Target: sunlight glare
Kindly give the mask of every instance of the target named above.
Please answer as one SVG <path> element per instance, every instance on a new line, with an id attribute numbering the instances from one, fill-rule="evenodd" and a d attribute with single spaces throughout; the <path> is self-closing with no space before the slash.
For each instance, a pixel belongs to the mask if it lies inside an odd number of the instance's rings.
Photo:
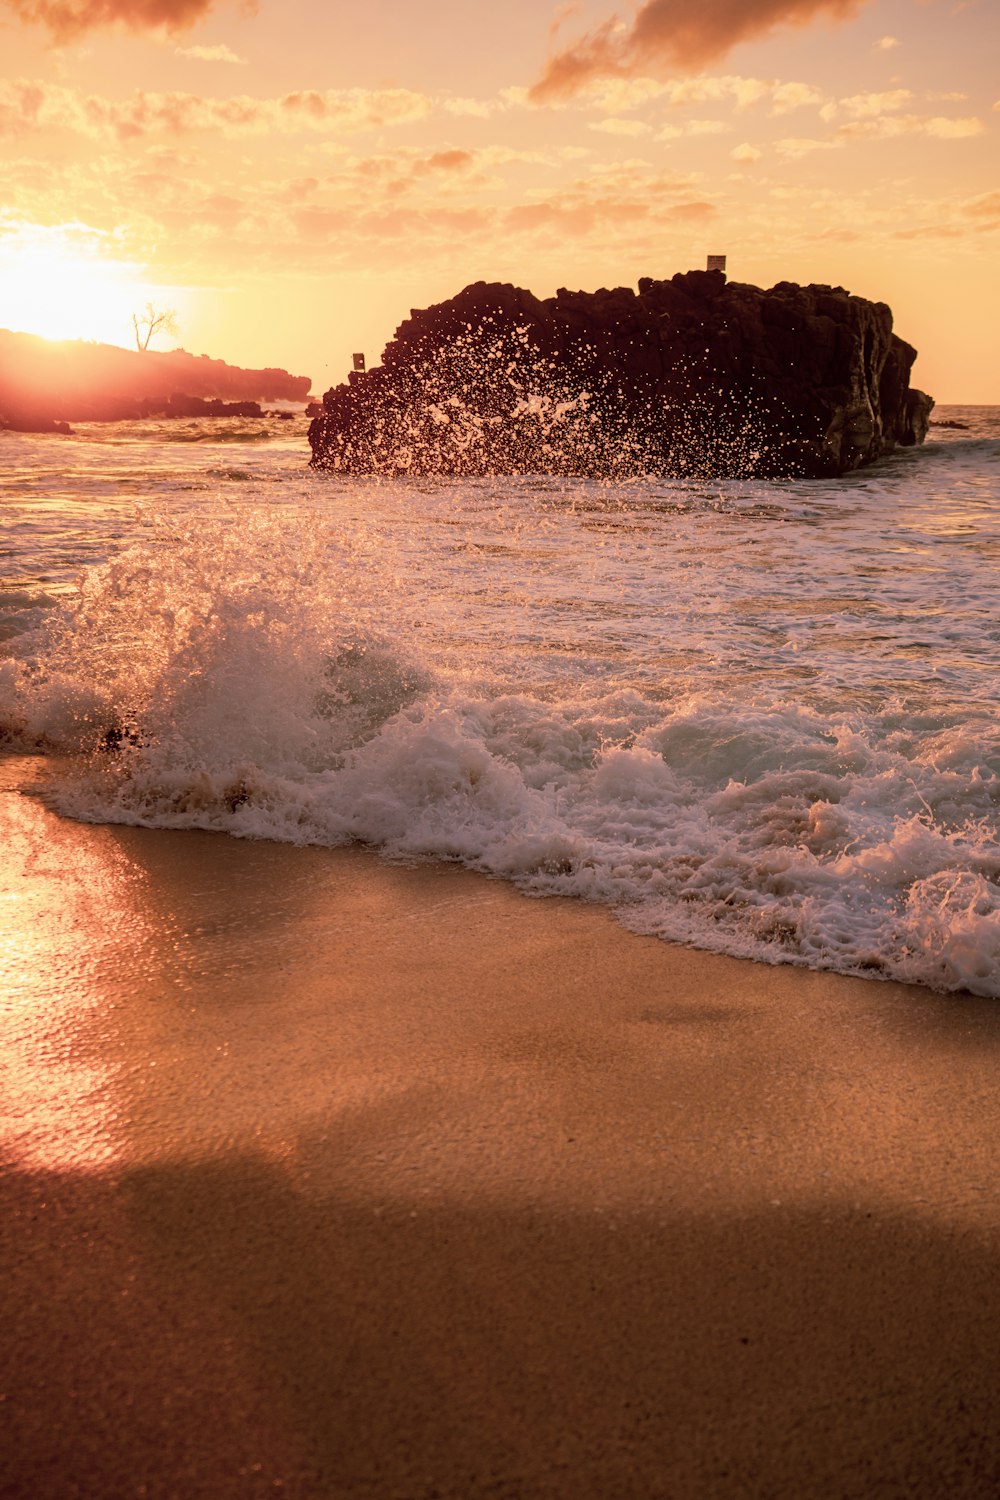
<path id="1" fill-rule="evenodd" d="M 132 343 L 131 315 L 152 298 L 160 299 L 156 290 L 143 280 L 138 266 L 109 254 L 105 236 L 79 225 L 43 226 L 21 224 L 0 230 L 0 327 L 57 340 L 81 339 L 126 346 Z"/>

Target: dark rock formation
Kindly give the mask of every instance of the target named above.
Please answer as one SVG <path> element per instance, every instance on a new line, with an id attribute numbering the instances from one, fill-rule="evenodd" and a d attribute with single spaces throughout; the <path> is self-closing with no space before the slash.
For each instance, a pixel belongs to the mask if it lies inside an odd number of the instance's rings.
<path id="1" fill-rule="evenodd" d="M 79 341 L 61 343 L 0 329 L 0 426 L 25 431 L 61 431 L 65 422 L 133 420 L 153 415 L 262 415 L 258 401 L 307 401 L 310 389 L 310 378 L 291 375 L 283 369 L 245 369 L 179 350 L 168 353 L 143 352 Z M 221 409 L 214 411 L 185 410 L 183 403 L 197 400 Z M 238 409 L 255 406 L 254 413 Z"/>
<path id="2" fill-rule="evenodd" d="M 82 420 L 103 421 L 135 421 L 153 418 L 180 419 L 207 418 L 262 418 L 265 414 L 259 403 L 250 401 L 230 402 L 177 393 L 165 398 L 149 398 L 137 401 L 123 398 L 104 398 L 96 409 L 101 415 L 95 415 L 93 407 Z M 48 413 L 53 407 L 58 410 L 65 409 L 58 399 L 53 399 L 47 407 L 26 408 L 13 404 L 0 408 L 0 430 L 73 435 L 73 429 L 64 421 L 55 419 Z"/>
<path id="3" fill-rule="evenodd" d="M 41 411 L 12 407 L 7 410 L 0 409 L 0 430 L 34 433 L 48 433 L 62 435 L 73 435 L 73 430 L 67 422 L 55 419 Z"/>
<path id="4" fill-rule="evenodd" d="M 173 393 L 158 411 L 155 403 L 149 403 L 150 410 L 146 414 L 155 414 L 170 418 L 232 417 L 241 418 L 259 418 L 265 415 L 260 405 L 253 401 L 245 401 L 228 403 L 218 399 L 207 400 L 200 397 Z"/>
<path id="5" fill-rule="evenodd" d="M 620 477 L 634 475 L 829 476 L 870 463 L 897 446 L 923 441 L 933 401 L 908 385 L 915 350 L 893 334 L 891 310 L 836 288 L 780 283 L 768 291 L 727 281 L 723 272 L 691 271 L 666 281 L 640 280 L 638 295 L 628 287 L 589 293 L 562 291 L 545 301 L 510 285 L 475 283 L 448 302 L 411 314 L 385 349 L 382 364 L 327 392 L 309 433 L 315 466 L 353 473 L 488 475 L 538 472 Z"/>

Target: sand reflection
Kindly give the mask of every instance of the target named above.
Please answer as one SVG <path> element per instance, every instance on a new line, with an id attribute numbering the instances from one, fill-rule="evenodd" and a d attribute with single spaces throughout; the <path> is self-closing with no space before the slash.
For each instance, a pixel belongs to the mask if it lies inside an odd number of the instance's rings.
<path id="1" fill-rule="evenodd" d="M 148 934 L 142 898 L 143 876 L 107 830 L 91 830 L 82 838 L 79 829 L 55 819 L 32 797 L 20 794 L 39 782 L 39 764 L 24 759 L 0 762 L 4 857 L 0 863 L 0 1149 L 7 1160 L 26 1166 L 85 1171 L 106 1167 L 120 1156 L 122 1136 L 117 1082 L 122 1058 L 116 1012 L 140 969 Z"/>

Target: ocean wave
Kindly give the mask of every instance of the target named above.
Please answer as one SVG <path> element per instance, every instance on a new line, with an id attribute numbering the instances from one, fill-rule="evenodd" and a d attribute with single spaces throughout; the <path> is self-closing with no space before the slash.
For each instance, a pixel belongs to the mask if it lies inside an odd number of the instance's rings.
<path id="1" fill-rule="evenodd" d="M 1000 738 L 994 717 L 886 703 L 876 709 L 804 702 L 781 686 L 746 697 L 704 674 L 699 691 L 652 692 L 640 682 L 576 673 L 536 681 L 420 643 L 412 573 L 401 572 L 384 536 L 344 524 L 301 528 L 245 512 L 186 532 L 163 521 L 154 535 L 85 574 L 79 597 L 20 640 L 0 666 L 0 733 L 10 748 L 54 750 L 65 758 L 48 794 L 58 811 L 84 820 L 215 830 L 236 836 L 325 845 L 362 842 L 393 858 L 454 859 L 539 895 L 558 893 L 610 904 L 630 929 L 746 956 L 1000 995 Z"/>

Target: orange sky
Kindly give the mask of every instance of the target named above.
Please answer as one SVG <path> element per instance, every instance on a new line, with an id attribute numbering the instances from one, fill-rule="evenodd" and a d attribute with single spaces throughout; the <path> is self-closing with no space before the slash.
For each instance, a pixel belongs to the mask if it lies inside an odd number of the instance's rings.
<path id="1" fill-rule="evenodd" d="M 0 0 L 0 326 L 128 344 L 131 313 L 148 299 L 178 311 L 178 344 L 246 365 L 277 364 L 311 376 L 317 391 L 342 378 L 355 348 L 373 360 L 409 308 L 447 297 L 473 279 L 512 280 L 546 296 L 561 285 L 591 289 L 703 265 L 706 252 L 727 253 L 731 277 L 767 286 L 780 279 L 829 282 L 891 303 L 899 332 L 921 350 L 914 381 L 943 401 L 1000 402 L 998 237 L 1000 233 L 1000 2 L 988 0 L 618 0 L 505 0 L 500 6 L 452 0 L 261 0 L 254 6 L 199 0 Z"/>

